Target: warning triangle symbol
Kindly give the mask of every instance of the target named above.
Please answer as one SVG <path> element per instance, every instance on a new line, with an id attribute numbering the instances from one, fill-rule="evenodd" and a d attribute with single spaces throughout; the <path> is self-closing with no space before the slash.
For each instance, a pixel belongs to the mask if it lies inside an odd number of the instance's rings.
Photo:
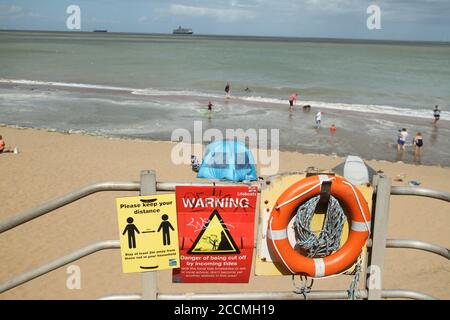
<path id="1" fill-rule="evenodd" d="M 240 252 L 226 225 L 216 209 L 214 210 L 207 222 L 203 227 L 200 233 L 187 253 L 190 254 L 239 254 Z"/>

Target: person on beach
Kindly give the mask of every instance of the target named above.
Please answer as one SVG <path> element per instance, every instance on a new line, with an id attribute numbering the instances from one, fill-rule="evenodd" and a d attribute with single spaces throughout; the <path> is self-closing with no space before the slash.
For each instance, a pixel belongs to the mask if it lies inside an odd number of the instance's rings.
<path id="1" fill-rule="evenodd" d="M 208 103 L 207 109 L 208 107 L 208 110 L 211 114 L 213 105 L 210 100 Z"/>
<path id="2" fill-rule="evenodd" d="M 414 156 L 416 157 L 420 157 L 422 152 L 423 142 L 423 138 L 421 132 L 417 132 L 414 138 Z"/>
<path id="3" fill-rule="evenodd" d="M 3 139 L 2 135 L 0 135 L 0 154 L 3 153 L 13 153 L 18 154 L 17 147 L 16 147 L 13 149 L 11 149 L 6 147 L 6 143 Z"/>
<path id="4" fill-rule="evenodd" d="M 224 92 L 225 90 L 225 96 L 227 99 L 230 98 L 230 85 L 231 84 L 227 83 Z"/>
<path id="5" fill-rule="evenodd" d="M 298 96 L 298 93 L 296 93 L 292 94 L 289 98 L 289 102 L 290 108 L 291 110 L 296 101 Z"/>
<path id="6" fill-rule="evenodd" d="M 320 112 L 319 110 L 315 116 L 315 118 L 316 128 L 320 128 L 321 124 L 322 114 L 321 110 Z"/>
<path id="7" fill-rule="evenodd" d="M 438 106 L 439 105 L 436 105 L 433 111 L 434 116 L 434 120 L 433 124 L 436 125 L 440 118 L 440 110 Z"/>
<path id="8" fill-rule="evenodd" d="M 406 150 L 405 149 L 405 147 L 406 139 L 408 135 L 407 129 L 406 128 L 402 128 L 403 129 L 399 130 L 399 133 L 397 141 L 397 150 L 398 152 Z"/>

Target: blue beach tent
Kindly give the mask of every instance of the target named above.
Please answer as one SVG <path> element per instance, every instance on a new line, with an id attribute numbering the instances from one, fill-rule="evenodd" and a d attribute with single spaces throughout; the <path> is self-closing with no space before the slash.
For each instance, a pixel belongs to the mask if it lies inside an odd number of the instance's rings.
<path id="1" fill-rule="evenodd" d="M 251 152 L 246 147 L 244 144 L 235 140 L 221 140 L 210 143 L 207 147 L 197 176 L 198 178 L 217 179 L 236 181 L 248 180 L 252 181 L 257 179 L 255 163 Z"/>

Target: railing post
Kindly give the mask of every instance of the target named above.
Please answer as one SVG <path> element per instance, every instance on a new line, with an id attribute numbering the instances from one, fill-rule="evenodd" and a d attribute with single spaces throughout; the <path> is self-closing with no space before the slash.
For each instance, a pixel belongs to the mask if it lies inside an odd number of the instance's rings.
<path id="1" fill-rule="evenodd" d="M 380 174 L 376 180 L 375 178 L 376 188 L 375 198 L 373 202 L 374 209 L 373 211 L 371 239 L 373 244 L 369 250 L 368 261 L 368 267 L 367 271 L 369 274 L 366 282 L 367 296 L 369 300 L 380 300 L 382 297 L 382 279 L 384 263 L 386 243 L 388 229 L 390 200 L 391 182 L 384 174 Z"/>
<path id="2" fill-rule="evenodd" d="M 156 300 L 157 296 L 157 270 L 152 272 L 146 272 L 142 273 L 141 282 L 142 280 L 142 300 Z M 142 170 L 141 173 L 141 180 L 140 195 L 152 195 L 156 194 L 156 176 L 155 171 L 151 170 Z"/>

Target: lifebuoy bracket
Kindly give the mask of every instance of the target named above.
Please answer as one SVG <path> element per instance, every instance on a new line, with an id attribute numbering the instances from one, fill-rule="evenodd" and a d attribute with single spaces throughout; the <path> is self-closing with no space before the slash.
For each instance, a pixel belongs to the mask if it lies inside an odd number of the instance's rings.
<path id="1" fill-rule="evenodd" d="M 331 185 L 332 181 L 323 181 L 321 186 L 320 197 L 315 209 L 315 212 L 319 213 L 323 213 L 326 214 L 328 209 L 328 206 L 331 194 Z M 306 177 L 320 175 L 336 176 L 335 175 L 334 173 L 325 173 L 307 172 Z"/>

